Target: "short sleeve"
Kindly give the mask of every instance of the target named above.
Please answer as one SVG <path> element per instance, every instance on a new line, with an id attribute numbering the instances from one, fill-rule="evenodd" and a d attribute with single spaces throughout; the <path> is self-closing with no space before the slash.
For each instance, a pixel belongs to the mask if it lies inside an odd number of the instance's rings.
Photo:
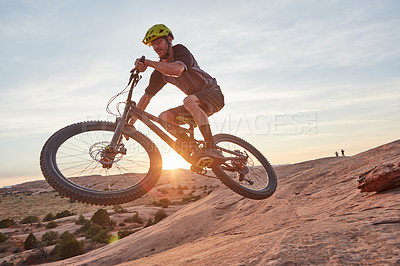
<path id="1" fill-rule="evenodd" d="M 149 84 L 147 88 L 145 89 L 145 93 L 154 96 L 158 91 L 162 90 L 161 89 L 166 83 L 163 79 L 162 75 L 159 71 L 155 70 L 154 70 L 150 77 Z"/>
<path id="2" fill-rule="evenodd" d="M 174 46 L 174 62 L 180 63 L 181 64 L 185 66 L 185 70 L 193 66 L 194 62 L 194 59 L 192 54 L 191 53 L 185 46 L 181 45 L 177 44 L 179 45 Z"/>

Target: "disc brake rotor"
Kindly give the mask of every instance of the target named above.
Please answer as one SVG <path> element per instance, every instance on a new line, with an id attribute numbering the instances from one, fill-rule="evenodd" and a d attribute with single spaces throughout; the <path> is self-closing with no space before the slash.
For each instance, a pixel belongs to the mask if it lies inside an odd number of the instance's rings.
<path id="1" fill-rule="evenodd" d="M 107 148 L 110 142 L 104 141 L 101 142 L 98 142 L 92 145 L 89 149 L 89 153 L 92 158 L 96 161 L 104 165 L 105 164 L 112 164 L 121 160 L 124 154 L 118 153 L 112 158 L 111 156 L 107 156 L 106 151 Z"/>

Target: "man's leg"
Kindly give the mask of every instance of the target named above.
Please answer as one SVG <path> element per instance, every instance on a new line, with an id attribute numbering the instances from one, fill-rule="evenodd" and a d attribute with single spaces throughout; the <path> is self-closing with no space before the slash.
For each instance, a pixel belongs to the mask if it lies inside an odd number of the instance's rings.
<path id="1" fill-rule="evenodd" d="M 191 114 L 198 126 L 200 131 L 202 134 L 204 138 L 206 146 L 205 149 L 210 149 L 214 148 L 214 142 L 208 118 L 206 114 L 202 108 L 200 107 L 201 103 L 197 96 L 193 95 L 190 95 L 185 98 L 183 102 L 184 106 L 190 114 Z"/>
<path id="2" fill-rule="evenodd" d="M 159 115 L 159 118 L 163 120 L 169 122 L 167 123 L 178 125 L 177 121 L 176 120 L 175 114 L 172 112 L 168 110 L 167 110 L 163 112 Z"/>

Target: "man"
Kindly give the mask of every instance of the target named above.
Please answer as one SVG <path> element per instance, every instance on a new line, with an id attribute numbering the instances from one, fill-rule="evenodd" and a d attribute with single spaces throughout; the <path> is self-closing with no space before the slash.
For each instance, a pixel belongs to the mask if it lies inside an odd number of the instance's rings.
<path id="1" fill-rule="evenodd" d="M 209 123 L 208 117 L 222 109 L 224 105 L 224 97 L 215 79 L 201 69 L 191 52 L 184 46 L 180 44 L 172 46 L 172 42 L 174 37 L 169 28 L 162 24 L 157 24 L 150 28 L 147 32 L 143 40 L 144 44 L 152 47 L 159 57 L 161 61 L 154 61 L 146 59 L 143 63 L 138 60 L 135 63 L 135 68 L 143 73 L 149 66 L 154 69 L 150 79 L 149 84 L 137 105 L 138 109 L 145 110 L 152 98 L 159 91 L 168 83 L 175 85 L 187 95 L 183 101 L 183 105 L 162 112 L 159 117 L 167 122 L 177 124 L 176 116 L 192 116 L 205 140 L 205 151 L 195 155 L 195 160 L 209 156 L 216 160 L 223 160 L 223 156 L 215 148 L 212 134 Z M 133 125 L 136 119 L 133 118 L 129 123 Z"/>

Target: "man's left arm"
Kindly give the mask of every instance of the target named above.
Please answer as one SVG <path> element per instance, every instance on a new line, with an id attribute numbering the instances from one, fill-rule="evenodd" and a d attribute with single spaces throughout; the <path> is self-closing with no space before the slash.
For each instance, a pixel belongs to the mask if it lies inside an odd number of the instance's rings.
<path id="1" fill-rule="evenodd" d="M 163 74 L 167 76 L 179 77 L 186 69 L 186 68 L 183 64 L 176 62 L 172 62 L 168 63 L 166 62 L 154 61 L 146 59 L 145 60 L 144 62 L 140 62 L 138 58 L 135 63 L 135 69 L 139 70 L 141 72 L 145 72 L 147 68 L 147 67 L 151 67 Z"/>

